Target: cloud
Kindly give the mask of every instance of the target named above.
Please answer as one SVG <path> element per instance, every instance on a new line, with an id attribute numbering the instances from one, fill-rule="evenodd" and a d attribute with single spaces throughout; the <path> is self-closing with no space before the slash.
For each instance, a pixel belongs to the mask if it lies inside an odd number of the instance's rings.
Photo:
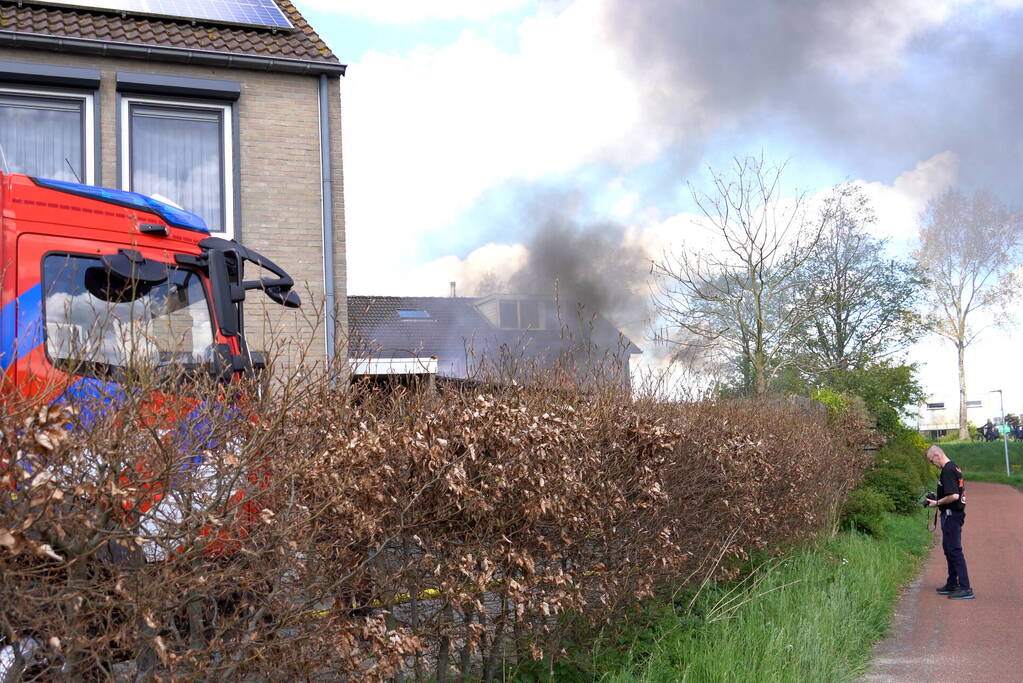
<path id="1" fill-rule="evenodd" d="M 1016 39 L 1023 27 L 1019 1 L 939 0 L 866 0 L 854 3 L 811 1 L 793 2 L 728 0 L 637 4 L 628 0 L 606 0 L 604 19 L 606 34 L 641 90 L 644 116 L 684 146 L 728 130 L 747 130 L 771 137 L 783 135 L 835 163 L 858 168 L 857 175 L 885 176 L 894 168 L 948 149 L 960 158 L 962 179 L 969 185 L 985 184 L 1014 195 L 1022 187 L 1016 169 L 1023 139 L 1023 101 L 1009 84 L 1023 76 L 1023 45 Z"/>
<path id="2" fill-rule="evenodd" d="M 930 200 L 956 184 L 958 177 L 959 161 L 957 156 L 948 150 L 918 163 L 915 167 L 900 174 L 890 186 L 879 182 L 858 182 L 871 202 L 877 217 L 874 232 L 876 236 L 891 239 L 894 247 L 901 250 L 907 250 L 917 237 L 920 216 Z"/>
<path id="3" fill-rule="evenodd" d="M 324 12 L 365 18 L 377 23 L 398 24 L 416 23 L 432 19 L 453 19 L 482 20 L 529 4 L 530 0 L 440 0 L 379 0 L 375 1 L 357 0 L 303 0 L 302 7 Z"/>
<path id="4" fill-rule="evenodd" d="M 512 180 L 535 181 L 566 176 L 589 164 L 627 166 L 654 158 L 663 147 L 646 132 L 634 88 L 603 41 L 600 18 L 591 3 L 581 1 L 556 14 L 545 14 L 525 21 L 519 29 L 520 51 L 511 55 L 469 30 L 453 44 L 437 49 L 420 49 L 405 57 L 370 53 L 350 70 L 343 85 L 346 220 L 351 278 L 359 290 L 380 280 L 380 253 L 391 271 L 415 265 L 421 237 L 448 227 L 487 190 Z"/>

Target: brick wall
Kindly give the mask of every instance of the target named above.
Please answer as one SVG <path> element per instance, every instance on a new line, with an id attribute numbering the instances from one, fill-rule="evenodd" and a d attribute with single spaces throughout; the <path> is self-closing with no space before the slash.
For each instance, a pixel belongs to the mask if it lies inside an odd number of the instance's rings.
<path id="1" fill-rule="evenodd" d="M 284 267 L 295 278 L 304 303 L 298 312 L 265 301 L 258 293 L 250 293 L 246 318 L 251 348 L 281 347 L 290 366 L 304 357 L 317 363 L 325 358 L 321 178 L 319 139 L 318 77 L 173 64 L 29 50 L 0 48 L 0 59 L 99 69 L 102 75 L 98 104 L 100 142 L 96 182 L 100 185 L 119 188 L 116 71 L 126 71 L 238 81 L 242 86 L 238 105 L 238 138 L 240 149 L 240 224 L 234 233 L 237 239 Z M 346 304 L 346 274 L 341 129 L 340 79 L 331 77 L 329 105 L 333 199 L 335 287 L 338 316 L 338 354 L 345 359 Z"/>

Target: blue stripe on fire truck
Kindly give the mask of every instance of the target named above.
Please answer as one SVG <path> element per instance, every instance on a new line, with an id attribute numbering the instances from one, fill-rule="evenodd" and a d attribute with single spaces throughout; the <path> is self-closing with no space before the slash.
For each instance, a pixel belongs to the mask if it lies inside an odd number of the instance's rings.
<path id="1" fill-rule="evenodd" d="M 42 293 L 41 282 L 21 294 L 17 299 L 9 302 L 0 309 L 0 369 L 6 370 L 17 361 L 30 353 L 43 342 Z"/>

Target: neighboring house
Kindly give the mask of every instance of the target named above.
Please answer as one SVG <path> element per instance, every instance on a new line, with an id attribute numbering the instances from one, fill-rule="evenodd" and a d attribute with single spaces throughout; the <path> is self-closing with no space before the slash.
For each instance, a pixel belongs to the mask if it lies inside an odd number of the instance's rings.
<path id="1" fill-rule="evenodd" d="M 142 0 L 76 0 L 72 2 L 0 2 L 0 143 L 12 172 L 157 194 L 203 216 L 214 235 L 235 238 L 279 264 L 294 276 L 305 306 L 303 315 L 272 304 L 250 306 L 246 324 L 255 349 L 285 342 L 292 362 L 303 349 L 315 360 L 346 353 L 339 330 L 345 330 L 345 255 L 342 183 L 340 80 L 345 68 L 288 0 L 204 0 L 173 2 Z M 317 307 L 337 315 L 316 315 Z"/>
<path id="2" fill-rule="evenodd" d="M 393 374 L 431 374 L 454 379 L 484 379 L 521 377 L 536 370 L 544 371 L 558 364 L 586 374 L 596 371 L 611 373 L 627 385 L 630 381 L 629 358 L 642 351 L 601 315 L 586 315 L 581 318 L 559 315 L 553 301 L 538 297 L 515 295 L 495 295 L 481 298 L 453 297 L 398 297 L 348 296 L 349 358 L 354 375 Z"/>
<path id="3" fill-rule="evenodd" d="M 941 397 L 931 397 L 918 407 L 918 431 L 933 438 L 937 438 L 959 429 L 959 396 L 947 401 Z M 997 409 L 994 414 L 990 413 L 994 408 L 985 408 L 982 400 L 967 400 L 967 420 L 977 426 L 984 424 L 987 420 L 998 421 Z"/>

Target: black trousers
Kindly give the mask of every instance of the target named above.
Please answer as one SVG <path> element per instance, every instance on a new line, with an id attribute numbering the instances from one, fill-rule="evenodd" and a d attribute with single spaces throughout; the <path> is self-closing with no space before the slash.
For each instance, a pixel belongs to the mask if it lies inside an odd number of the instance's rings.
<path id="1" fill-rule="evenodd" d="M 941 512 L 942 546 L 946 558 L 948 569 L 948 585 L 964 588 L 970 588 L 970 584 L 961 539 L 965 516 L 965 511 L 953 511 Z"/>

